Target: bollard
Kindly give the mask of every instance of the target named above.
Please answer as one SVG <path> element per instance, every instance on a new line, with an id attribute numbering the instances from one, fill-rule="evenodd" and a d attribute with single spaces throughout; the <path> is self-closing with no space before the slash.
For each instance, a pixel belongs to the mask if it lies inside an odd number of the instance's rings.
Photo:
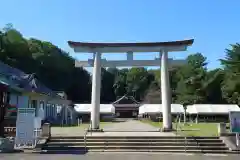
<path id="1" fill-rule="evenodd" d="M 219 123 L 218 126 L 218 135 L 221 135 L 227 133 L 226 128 L 226 123 Z"/>
<path id="2" fill-rule="evenodd" d="M 236 145 L 240 150 L 240 138 L 239 133 L 236 133 Z"/>
<path id="3" fill-rule="evenodd" d="M 50 137 L 51 135 L 51 130 L 50 123 L 44 123 L 42 126 L 42 137 Z"/>

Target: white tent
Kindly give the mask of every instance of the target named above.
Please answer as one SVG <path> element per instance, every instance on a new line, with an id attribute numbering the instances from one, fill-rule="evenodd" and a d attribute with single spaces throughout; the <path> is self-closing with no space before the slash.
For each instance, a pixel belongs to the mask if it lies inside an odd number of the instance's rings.
<path id="1" fill-rule="evenodd" d="M 238 105 L 232 104 L 193 104 L 195 105 L 191 105 L 187 106 L 187 108 L 186 112 L 189 114 L 208 115 L 225 115 L 229 114 L 230 111 L 240 111 L 240 109 Z"/>
<path id="2" fill-rule="evenodd" d="M 153 114 L 162 113 L 162 104 L 144 104 L 140 106 L 139 109 L 139 115 L 146 114 Z M 182 105 L 180 104 L 171 104 L 171 113 L 174 114 L 184 113 L 184 109 Z"/>
<path id="3" fill-rule="evenodd" d="M 90 104 L 74 104 L 74 109 L 77 111 L 75 112 L 89 114 L 91 113 L 91 109 L 92 105 Z M 100 113 L 105 114 L 115 114 L 115 107 L 111 104 L 100 104 Z"/>

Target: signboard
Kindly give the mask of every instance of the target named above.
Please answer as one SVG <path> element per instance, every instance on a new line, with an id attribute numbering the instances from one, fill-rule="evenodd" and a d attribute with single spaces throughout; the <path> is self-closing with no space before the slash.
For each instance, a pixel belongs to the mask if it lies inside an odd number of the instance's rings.
<path id="1" fill-rule="evenodd" d="M 232 133 L 240 133 L 240 112 L 236 112 L 238 111 L 234 112 L 229 112 L 230 124 L 230 129 Z"/>
<path id="2" fill-rule="evenodd" d="M 33 108 L 19 108 L 18 111 L 18 113 L 16 125 L 16 134 L 15 143 L 17 147 L 23 146 L 27 147 L 34 146 L 35 144 L 34 127 L 35 109 Z"/>

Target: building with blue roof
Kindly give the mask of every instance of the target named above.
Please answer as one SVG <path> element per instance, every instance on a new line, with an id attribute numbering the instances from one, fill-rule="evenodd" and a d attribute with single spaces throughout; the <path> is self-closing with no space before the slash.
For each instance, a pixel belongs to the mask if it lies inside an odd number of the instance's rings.
<path id="1" fill-rule="evenodd" d="M 70 124 L 75 122 L 74 115 L 74 110 L 71 106 L 71 101 L 67 100 L 66 96 L 63 96 L 57 92 L 53 91 L 40 82 L 36 77 L 35 74 L 27 74 L 20 70 L 12 67 L 0 61 L 0 91 L 1 95 L 5 95 L 1 93 L 7 93 L 9 98 L 8 102 L 7 111 L 4 116 L 5 120 L 14 119 L 12 123 L 5 123 L 5 124 L 14 126 L 14 121 L 16 124 L 17 108 L 35 108 L 36 119 L 37 117 L 41 121 L 47 121 L 51 123 L 64 124 Z"/>

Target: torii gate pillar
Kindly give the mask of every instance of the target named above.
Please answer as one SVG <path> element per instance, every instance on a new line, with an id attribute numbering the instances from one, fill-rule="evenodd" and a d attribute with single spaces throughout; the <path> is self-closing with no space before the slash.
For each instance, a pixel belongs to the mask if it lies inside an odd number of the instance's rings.
<path id="1" fill-rule="evenodd" d="M 91 102 L 92 106 L 91 113 L 91 129 L 96 130 L 100 129 L 99 128 L 100 118 L 100 102 L 101 84 L 101 53 L 97 52 L 94 55 L 94 64 L 93 68 L 92 83 L 92 91 Z"/>
<path id="2" fill-rule="evenodd" d="M 161 62 L 161 91 L 162 109 L 163 107 L 162 113 L 163 121 L 163 125 L 162 127 L 163 131 L 169 131 L 172 129 L 171 112 L 171 98 L 169 77 L 168 64 L 168 52 L 164 50 L 160 52 Z"/>

